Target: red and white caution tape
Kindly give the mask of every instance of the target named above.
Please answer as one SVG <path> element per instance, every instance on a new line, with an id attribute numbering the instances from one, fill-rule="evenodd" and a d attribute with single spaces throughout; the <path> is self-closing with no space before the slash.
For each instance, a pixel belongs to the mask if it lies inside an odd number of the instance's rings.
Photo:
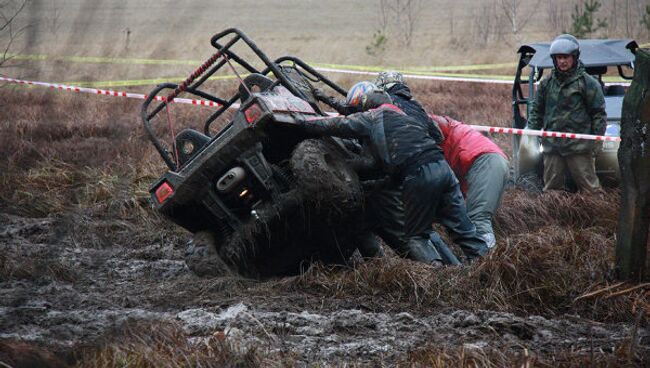
<path id="1" fill-rule="evenodd" d="M 622 138 L 613 136 L 605 136 L 585 134 L 570 133 L 562 132 L 538 130 L 494 127 L 475 125 L 470 125 L 474 130 L 491 133 L 498 133 L 514 135 L 523 135 L 558 138 L 595 140 L 598 141 L 603 141 L 620 142 Z"/>
<path id="2" fill-rule="evenodd" d="M 80 87 L 42 82 L 23 80 L 0 76 L 0 81 L 23 85 L 30 85 L 48 87 L 52 89 L 63 90 L 72 92 L 94 94 L 139 99 L 144 100 L 148 96 L 144 94 L 132 93 L 121 91 L 117 91 Z M 204 106 L 216 107 L 220 107 L 221 104 L 211 101 L 182 98 L 176 98 L 172 101 L 175 103 L 180 103 Z M 167 99 L 163 96 L 155 96 L 155 100 L 160 101 L 164 101 Z"/>
<path id="3" fill-rule="evenodd" d="M 474 77 L 462 77 L 452 76 L 432 75 L 410 74 L 402 74 L 404 78 L 412 79 L 445 81 L 460 82 L 489 83 L 487 84 L 513 84 L 513 80 L 482 78 L 479 74 Z M 316 67 L 313 69 L 323 72 L 348 74 L 359 75 L 377 76 L 379 72 L 352 70 L 334 68 L 320 67 Z M 629 86 L 630 82 L 606 82 L 605 85 L 614 85 Z"/>
<path id="4" fill-rule="evenodd" d="M 498 133 L 514 135 L 522 135 L 574 139 L 583 139 L 601 141 L 606 141 L 621 142 L 620 137 L 604 136 L 550 131 L 509 128 L 484 126 L 480 125 L 470 125 L 474 130 L 491 133 Z M 52 89 L 64 90 L 73 92 L 95 94 L 140 99 L 145 100 L 148 95 L 134 93 L 79 87 L 57 84 L 42 82 L 23 80 L 0 76 L 0 81 L 23 85 L 30 85 L 48 87 Z M 221 106 L 220 104 L 210 101 L 181 98 L 175 98 L 172 102 L 195 105 L 217 107 Z M 164 101 L 167 99 L 163 96 L 156 96 L 154 99 L 158 101 Z M 239 104 L 233 104 L 231 108 L 238 108 Z"/>
<path id="5" fill-rule="evenodd" d="M 465 82 L 490 83 L 495 84 L 512 84 L 512 81 L 493 79 L 483 79 L 478 76 L 475 78 L 469 78 L 446 76 L 421 75 L 415 74 L 403 74 L 404 78 L 414 79 L 429 80 L 452 81 Z M 332 68 L 317 67 L 313 69 L 323 72 L 336 73 L 349 74 L 362 75 L 377 76 L 379 72 L 348 70 L 344 69 Z"/>

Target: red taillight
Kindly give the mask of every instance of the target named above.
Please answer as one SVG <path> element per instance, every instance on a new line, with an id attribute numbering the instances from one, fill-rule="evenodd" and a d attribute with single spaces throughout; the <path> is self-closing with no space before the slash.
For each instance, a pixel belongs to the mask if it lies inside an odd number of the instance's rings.
<path id="1" fill-rule="evenodd" d="M 260 106 L 256 104 L 253 104 L 245 110 L 244 114 L 245 114 L 246 119 L 249 124 L 252 124 L 258 120 L 262 115 L 262 110 Z"/>
<path id="2" fill-rule="evenodd" d="M 170 184 L 167 182 L 163 182 L 155 191 L 155 195 L 159 203 L 161 204 L 168 198 L 172 195 L 174 191 Z"/>

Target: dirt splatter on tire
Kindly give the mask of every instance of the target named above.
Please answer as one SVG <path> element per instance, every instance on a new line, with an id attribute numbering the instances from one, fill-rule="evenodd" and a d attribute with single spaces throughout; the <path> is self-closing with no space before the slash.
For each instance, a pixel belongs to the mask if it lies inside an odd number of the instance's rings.
<path id="1" fill-rule="evenodd" d="M 199 276 L 223 276 L 231 273 L 229 268 L 220 257 L 216 248 L 216 237 L 211 231 L 201 231 L 194 234 L 193 238 L 189 241 L 185 253 L 185 262 L 189 269 Z"/>

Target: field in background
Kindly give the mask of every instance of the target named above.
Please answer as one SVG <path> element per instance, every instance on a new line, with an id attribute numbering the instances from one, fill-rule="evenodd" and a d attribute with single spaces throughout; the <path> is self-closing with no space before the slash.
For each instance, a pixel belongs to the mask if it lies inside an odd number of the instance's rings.
<path id="1" fill-rule="evenodd" d="M 559 32 L 570 27 L 570 15 L 575 1 L 518 1 L 516 35 L 501 1 L 456 0 L 439 0 L 423 1 L 414 19 L 410 46 L 405 44 L 404 35 L 390 19 L 382 21 L 380 0 L 342 1 L 281 0 L 259 1 L 252 0 L 234 1 L 195 0 L 183 2 L 161 1 L 31 0 L 15 21 L 16 29 L 26 27 L 12 45 L 11 52 L 27 54 L 194 60 L 203 60 L 213 52 L 208 39 L 215 33 L 229 27 L 237 27 L 243 30 L 273 58 L 287 54 L 296 55 L 310 62 L 401 67 L 418 66 L 440 66 L 516 62 L 515 52 L 520 43 L 549 40 Z M 61 62 L 22 63 L 21 69 L 5 68 L 5 74 L 56 82 L 137 79 L 184 76 L 193 70 L 193 66 L 174 66 L 154 67 L 147 65 L 72 64 Z M 605 0 L 597 16 L 609 18 L 608 27 L 597 32 L 592 37 L 634 37 L 640 43 L 649 39 L 639 22 L 644 2 L 640 0 Z M 381 30 L 386 37 L 385 43 L 378 44 L 377 32 Z M 501 71 L 512 72 L 512 68 Z"/>
<path id="2" fill-rule="evenodd" d="M 353 266 L 331 267 L 315 265 L 299 276 L 261 282 L 233 277 L 200 278 L 189 273 L 181 260 L 188 233 L 161 218 L 150 206 L 147 189 L 165 167 L 145 136 L 138 115 L 140 101 L 42 90 L 1 89 L 0 98 L 8 103 L 0 112 L 0 172 L 0 259 L 0 331 L 0 360 L 16 367 L 45 361 L 47 366 L 122 366 L 128 361 L 134 367 L 216 366 L 290 366 L 304 362 L 346 361 L 352 364 L 450 366 L 565 366 L 647 364 L 648 341 L 646 333 L 650 304 L 647 288 L 613 282 L 612 276 L 617 212 L 618 190 L 609 190 L 600 197 L 559 193 L 537 194 L 509 188 L 494 223 L 499 245 L 491 255 L 472 267 L 439 269 L 392 257 Z M 450 114 L 463 120 L 486 121 L 506 127 L 509 123 L 508 86 L 434 82 L 413 84 L 413 90 L 428 110 Z M 237 326 L 231 333 L 202 321 L 180 320 L 188 313 L 217 313 L 235 307 L 244 302 L 246 311 L 227 323 Z M 175 123 L 193 121 L 197 106 L 174 107 Z M 319 333 L 322 323 L 306 320 L 310 315 L 334 325 Z M 508 152 L 510 142 L 506 135 L 493 137 Z M 390 350 L 368 351 L 375 346 L 391 346 Z M 385 323 L 396 325 L 384 331 Z"/>
<path id="3" fill-rule="evenodd" d="M 45 362 L 44 366 L 148 367 L 169 366 L 290 366 L 304 361 L 400 366 L 615 366 L 648 364 L 650 299 L 647 287 L 616 283 L 613 278 L 613 253 L 616 236 L 618 190 L 609 188 L 601 197 L 556 193 L 538 194 L 509 188 L 494 223 L 499 245 L 491 255 L 473 267 L 436 269 L 393 257 L 347 267 L 313 266 L 300 276 L 262 282 L 234 277 L 198 278 L 183 266 L 183 250 L 190 234 L 160 217 L 150 205 L 147 188 L 166 167 L 145 136 L 139 116 L 141 101 L 8 86 L 0 89 L 0 269 L 0 361 L 16 366 Z M 401 66 L 451 65 L 513 61 L 517 42 L 506 32 L 494 1 L 426 0 L 411 48 L 400 44 L 390 34 L 384 51 L 367 52 L 379 24 L 375 1 L 249 0 L 235 1 L 130 1 L 32 0 L 18 19 L 20 25 L 30 25 L 11 49 L 22 54 L 199 60 L 213 53 L 208 40 L 213 33 L 234 25 L 244 30 L 272 57 L 291 53 L 311 62 Z M 428 110 L 479 125 L 511 126 L 510 85 L 412 81 L 413 93 Z M 0 73 L 55 82 L 176 77 L 190 74 L 195 65 L 90 64 L 45 61 L 7 62 Z M 233 333 L 203 325 L 191 330 L 177 317 L 186 311 L 218 312 L 245 302 L 248 312 L 230 323 L 238 327 Z M 571 1 L 524 1 L 523 12 L 538 4 L 542 17 L 531 19 L 519 38 L 528 41 L 549 40 L 558 30 L 549 26 L 549 5 L 571 7 Z M 287 316 L 305 311 L 332 321 L 340 312 L 359 311 L 358 319 L 345 320 L 320 334 L 318 324 L 291 325 Z M 619 19 L 604 36 L 623 37 L 628 31 L 621 13 L 625 4 L 639 7 L 643 1 L 605 1 L 602 15 Z M 209 109 L 174 104 L 174 120 L 179 126 Z M 492 138 L 510 154 L 510 136 L 496 134 Z M 398 324 L 384 331 L 377 322 L 382 315 Z M 343 86 L 355 82 L 355 76 L 334 76 Z M 392 348 L 387 352 L 367 350 L 384 343 Z M 238 344 L 258 340 L 257 346 Z M 265 318 L 278 311 L 277 319 Z"/>

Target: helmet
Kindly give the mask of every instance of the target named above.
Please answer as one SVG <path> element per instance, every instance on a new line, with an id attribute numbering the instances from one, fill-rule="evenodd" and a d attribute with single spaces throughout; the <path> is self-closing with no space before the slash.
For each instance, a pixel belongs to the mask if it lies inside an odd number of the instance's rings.
<path id="1" fill-rule="evenodd" d="M 379 73 L 374 83 L 379 87 L 385 89 L 392 87 L 395 83 L 405 84 L 403 76 L 400 72 L 396 71 L 384 71 Z"/>
<path id="2" fill-rule="evenodd" d="M 363 99 L 364 96 L 371 92 L 379 89 L 376 85 L 371 82 L 367 81 L 363 81 L 357 83 L 350 88 L 347 94 L 346 99 L 346 104 L 349 106 L 358 106 L 362 105 Z"/>
<path id="3" fill-rule="evenodd" d="M 570 34 L 562 34 L 558 36 L 557 35 L 556 39 L 566 39 L 571 41 L 577 44 L 579 44 L 578 39 L 574 36 Z"/>
<path id="4" fill-rule="evenodd" d="M 385 103 L 392 103 L 390 96 L 383 90 L 372 83 L 367 81 L 359 82 L 352 86 L 348 92 L 346 99 L 346 103 L 348 106 L 357 107 L 359 111 L 365 111 L 379 106 Z"/>
<path id="5" fill-rule="evenodd" d="M 561 54 L 574 56 L 574 59 L 572 69 L 577 66 L 580 53 L 580 46 L 578 41 L 573 35 L 567 34 L 563 34 L 556 37 L 551 44 L 549 52 L 553 60 L 553 63 L 557 70 L 555 55 Z"/>
<path id="6" fill-rule="evenodd" d="M 573 55 L 577 57 L 579 54 L 579 44 L 576 38 L 568 34 L 564 34 L 557 37 L 553 41 L 550 46 L 550 52 L 551 56 L 559 54 Z"/>

